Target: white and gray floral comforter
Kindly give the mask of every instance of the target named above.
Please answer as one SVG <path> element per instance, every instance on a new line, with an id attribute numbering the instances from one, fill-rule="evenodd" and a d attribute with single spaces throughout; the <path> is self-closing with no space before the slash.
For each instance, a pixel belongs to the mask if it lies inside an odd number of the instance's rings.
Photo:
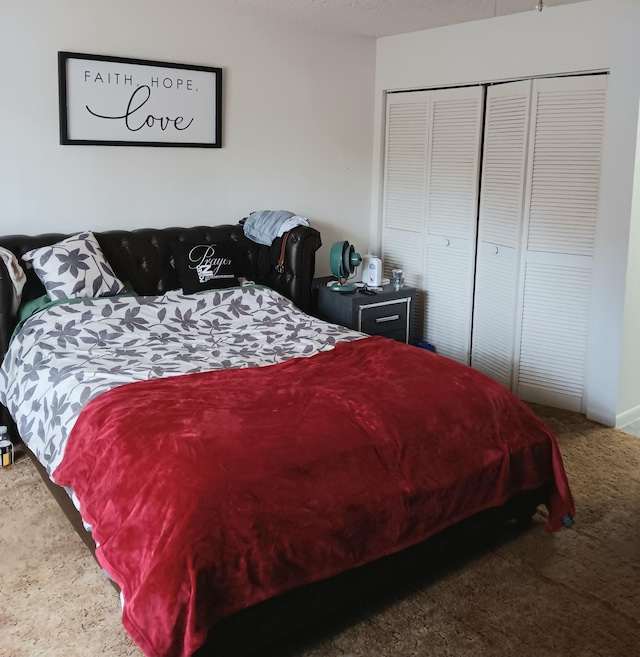
<path id="1" fill-rule="evenodd" d="M 68 435 L 86 403 L 107 390 L 130 382 L 217 369 L 270 365 L 294 357 L 307 357 L 333 348 L 336 342 L 361 338 L 362 334 L 315 319 L 297 309 L 289 300 L 268 288 L 242 287 L 199 295 L 182 295 L 179 291 L 153 297 L 108 297 L 63 304 L 45 309 L 28 319 L 13 341 L 0 369 L 0 400 L 12 413 L 22 438 L 51 475 L 62 460 Z"/>

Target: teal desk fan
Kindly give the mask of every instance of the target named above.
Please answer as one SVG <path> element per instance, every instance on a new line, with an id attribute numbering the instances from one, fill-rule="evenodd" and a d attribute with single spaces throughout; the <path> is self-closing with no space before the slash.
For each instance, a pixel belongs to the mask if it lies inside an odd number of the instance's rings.
<path id="1" fill-rule="evenodd" d="M 348 279 L 354 272 L 356 267 L 361 263 L 362 259 L 359 253 L 355 252 L 354 247 L 347 241 L 341 241 L 333 244 L 330 251 L 330 265 L 332 274 L 338 278 L 338 281 L 330 286 L 330 289 L 339 292 L 351 292 L 356 290 L 355 285 L 348 283 Z"/>

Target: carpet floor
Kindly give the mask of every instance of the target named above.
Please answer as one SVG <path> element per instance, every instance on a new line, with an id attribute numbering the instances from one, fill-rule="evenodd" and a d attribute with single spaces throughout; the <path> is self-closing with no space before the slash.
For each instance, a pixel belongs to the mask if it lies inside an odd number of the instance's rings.
<path id="1" fill-rule="evenodd" d="M 273 657 L 640 657 L 640 438 L 587 421 L 583 415 L 537 406 L 531 406 L 557 435 L 578 509 L 575 527 L 548 535 L 540 512 L 528 529 L 470 548 L 467 554 L 453 558 L 439 569 L 364 602 L 359 608 L 319 623 L 314 629 L 264 652 Z M 46 489 L 30 460 L 22 457 L 14 466 L 0 471 L 0 657 L 143 657 L 121 626 L 119 598 Z"/>

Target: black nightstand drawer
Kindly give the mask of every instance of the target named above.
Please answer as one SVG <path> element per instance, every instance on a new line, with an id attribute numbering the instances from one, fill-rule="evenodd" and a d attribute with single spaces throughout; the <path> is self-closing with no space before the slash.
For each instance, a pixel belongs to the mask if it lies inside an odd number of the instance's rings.
<path id="1" fill-rule="evenodd" d="M 317 307 L 316 311 L 319 318 L 351 328 L 372 335 L 380 335 L 407 343 L 411 337 L 411 328 L 413 324 L 416 310 L 416 288 L 404 287 L 397 291 L 390 285 L 385 285 L 376 295 L 366 295 L 360 291 L 350 294 L 341 294 L 329 289 L 321 278 L 316 288 Z"/>
<path id="2" fill-rule="evenodd" d="M 369 334 L 383 334 L 392 333 L 398 331 L 406 332 L 407 322 L 407 302 L 405 300 L 398 302 L 389 302 L 372 305 L 361 305 L 359 309 L 360 317 L 360 330 Z"/>
<path id="3" fill-rule="evenodd" d="M 379 331 L 370 334 L 372 335 L 378 335 L 387 338 L 393 339 L 400 342 L 407 342 L 407 331 L 405 326 L 405 328 L 392 331 L 389 332 Z"/>

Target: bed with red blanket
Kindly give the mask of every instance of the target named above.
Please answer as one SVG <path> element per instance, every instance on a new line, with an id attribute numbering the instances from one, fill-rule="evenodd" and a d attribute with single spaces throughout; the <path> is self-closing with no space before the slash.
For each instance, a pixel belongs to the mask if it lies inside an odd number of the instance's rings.
<path id="1" fill-rule="evenodd" d="M 246 285 L 197 295 L 166 291 L 156 295 L 124 294 L 46 304 L 24 322 L 10 346 L 0 372 L 0 392 L 28 446 L 56 484 L 68 489 L 96 545 L 95 557 L 123 593 L 123 625 L 147 656 L 191 655 L 216 643 L 210 639 L 229 619 L 317 583 L 329 582 L 414 546 L 460 522 L 522 498 L 547 506 L 549 531 L 570 523 L 575 509 L 553 434 L 512 394 L 482 374 L 430 352 L 379 337 L 369 337 L 310 317 L 279 293 L 263 285 Z"/>

